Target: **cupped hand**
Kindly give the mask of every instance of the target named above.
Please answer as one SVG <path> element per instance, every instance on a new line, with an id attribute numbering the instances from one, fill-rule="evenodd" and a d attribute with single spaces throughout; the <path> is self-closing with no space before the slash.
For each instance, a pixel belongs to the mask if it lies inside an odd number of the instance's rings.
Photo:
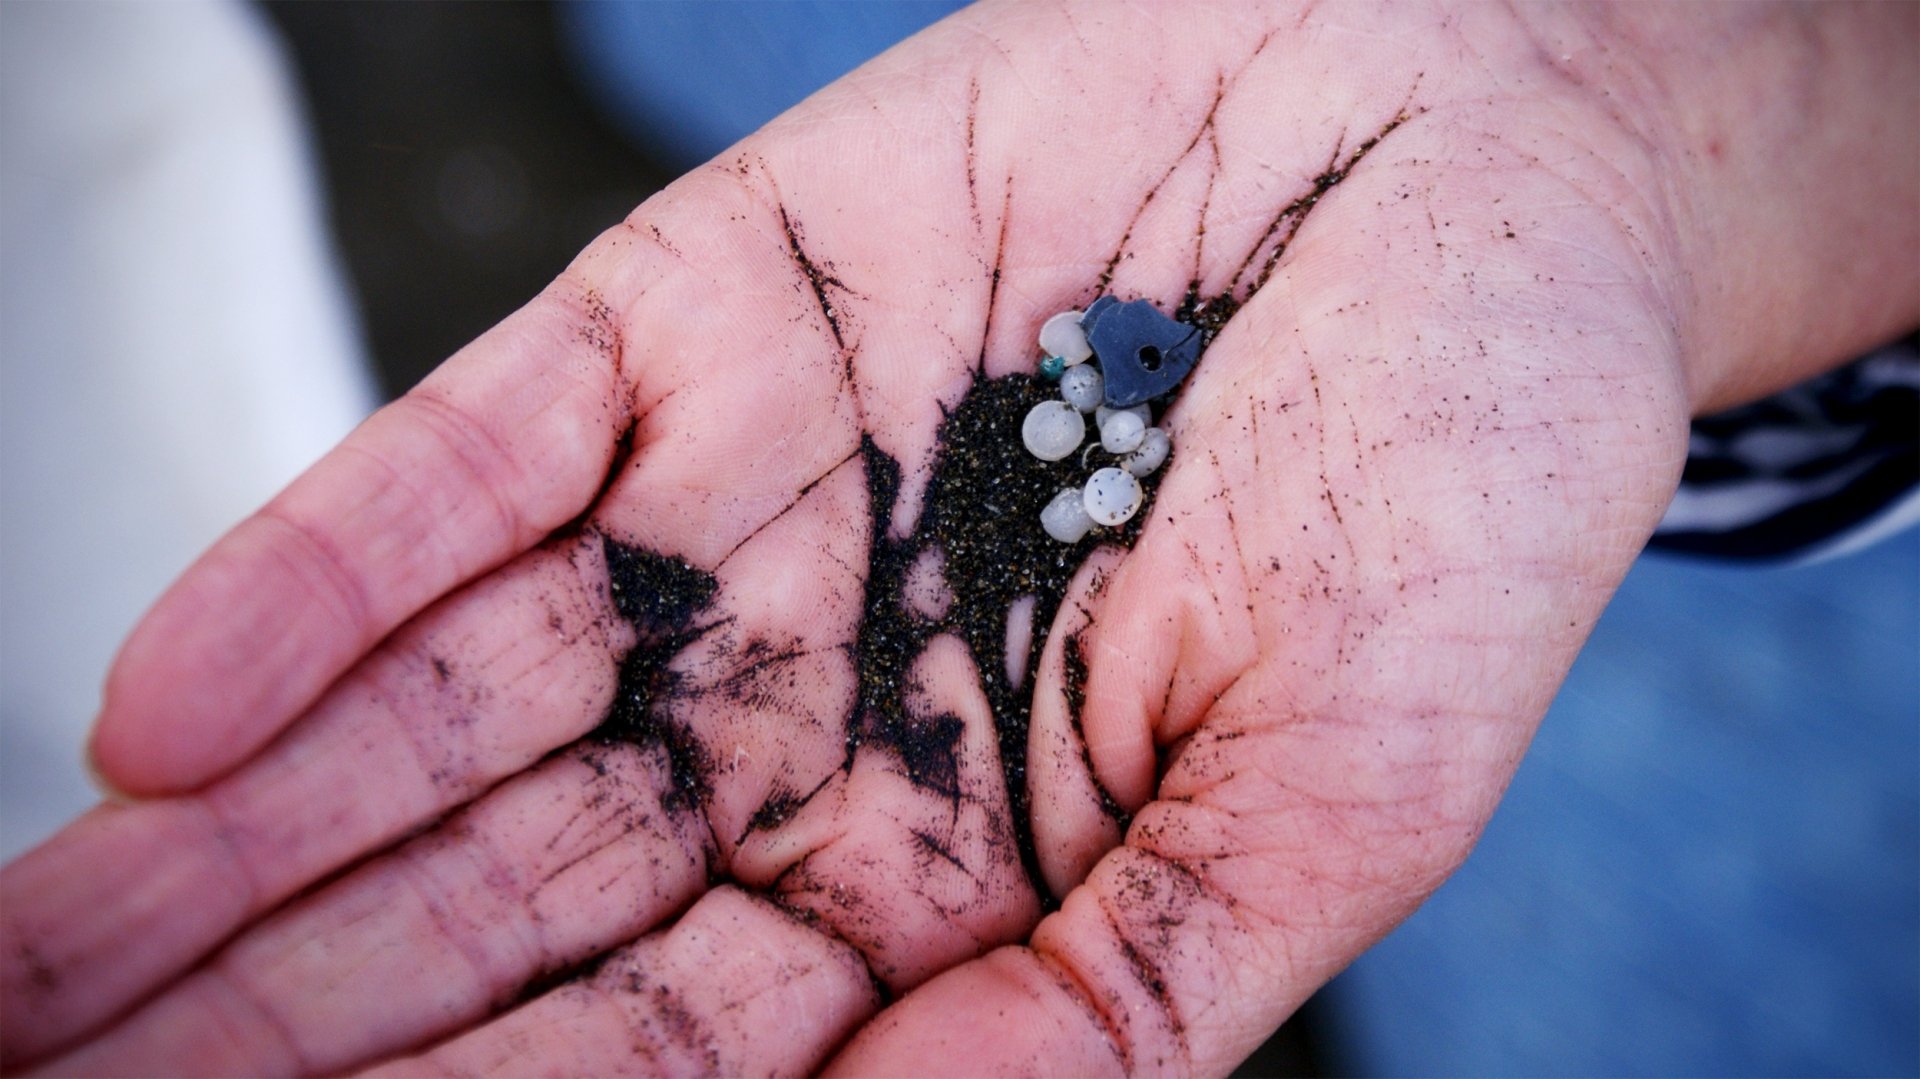
<path id="1" fill-rule="evenodd" d="M 888 53 L 646 204 L 592 245 L 550 288 L 375 418 L 190 569 L 134 633 L 113 671 L 94 751 L 104 777 L 142 800 L 101 806 L 0 876 L 7 961 L 1 1022 L 8 1065 L 71 1073 L 210 1072 L 800 1073 L 828 1064 L 851 1072 L 1225 1072 L 1315 988 L 1411 910 L 1469 851 L 1582 639 L 1659 515 L 1682 460 L 1687 406 L 1676 201 L 1621 102 L 1569 73 L 1560 47 L 1507 11 L 978 7 Z M 1032 504 L 1078 464 L 1041 465 L 1018 446 L 1042 318 L 1105 293 L 1150 299 L 1219 330 L 1164 422 L 1175 450 L 1138 525 L 1062 546 L 1042 534 Z"/>

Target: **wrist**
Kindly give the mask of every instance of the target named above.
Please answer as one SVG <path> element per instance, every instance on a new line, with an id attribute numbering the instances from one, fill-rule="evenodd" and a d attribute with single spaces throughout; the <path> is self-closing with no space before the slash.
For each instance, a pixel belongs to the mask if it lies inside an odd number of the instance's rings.
<path id="1" fill-rule="evenodd" d="M 1685 376 L 1695 412 L 1712 411 L 1799 381 L 1920 323 L 1920 230 L 1920 156 L 1913 153 L 1911 132 L 1920 128 L 1920 71 L 1909 61 L 1920 10 L 1905 6 L 1606 5 L 1588 8 L 1521 8 L 1522 16 L 1553 62 L 1605 98 L 1628 128 L 1649 145 L 1673 212 Z"/>

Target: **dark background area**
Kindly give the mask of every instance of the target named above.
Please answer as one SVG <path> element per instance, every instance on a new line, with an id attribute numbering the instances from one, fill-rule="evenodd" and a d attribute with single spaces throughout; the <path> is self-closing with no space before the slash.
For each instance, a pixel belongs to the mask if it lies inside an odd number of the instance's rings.
<path id="1" fill-rule="evenodd" d="M 260 8 L 281 34 L 302 87 L 324 178 L 331 224 L 361 313 L 366 340 L 383 390 L 390 398 L 407 390 L 452 353 L 534 296 L 593 238 L 674 177 L 602 117 L 569 72 L 549 3 L 452 1 L 435 4 L 263 2 Z M 1324 1039 L 1314 1037 L 1317 1007 L 1311 1002 L 1237 1072 L 1238 1076 L 1318 1075 L 1328 1067 Z"/>
<path id="2" fill-rule="evenodd" d="M 382 386 L 390 396 L 406 390 L 446 357 L 535 295 L 590 240 L 671 179 L 600 117 L 568 75 L 547 3 L 418 3 L 265 3 L 260 8 L 280 31 L 301 82 L 325 179 L 334 234 L 344 256 Z"/>

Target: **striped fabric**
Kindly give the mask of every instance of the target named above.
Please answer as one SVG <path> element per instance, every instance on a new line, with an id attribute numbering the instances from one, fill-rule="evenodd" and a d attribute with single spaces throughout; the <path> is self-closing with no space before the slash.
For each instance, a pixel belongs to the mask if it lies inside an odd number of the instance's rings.
<path id="1" fill-rule="evenodd" d="M 1681 486 L 1650 544 L 1655 548 L 1732 558 L 1814 560 L 1856 550 L 1920 520 L 1920 334 L 1915 334 L 1828 374 L 1761 401 L 1694 421 Z"/>

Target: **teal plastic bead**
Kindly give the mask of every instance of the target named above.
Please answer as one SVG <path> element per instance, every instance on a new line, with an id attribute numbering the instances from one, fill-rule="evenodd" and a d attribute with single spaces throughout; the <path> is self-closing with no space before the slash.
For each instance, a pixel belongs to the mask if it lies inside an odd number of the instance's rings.
<path id="1" fill-rule="evenodd" d="M 1065 360 L 1060 356 L 1048 355 L 1041 360 L 1039 367 L 1039 373 L 1048 380 L 1057 380 L 1061 378 L 1066 368 Z"/>

